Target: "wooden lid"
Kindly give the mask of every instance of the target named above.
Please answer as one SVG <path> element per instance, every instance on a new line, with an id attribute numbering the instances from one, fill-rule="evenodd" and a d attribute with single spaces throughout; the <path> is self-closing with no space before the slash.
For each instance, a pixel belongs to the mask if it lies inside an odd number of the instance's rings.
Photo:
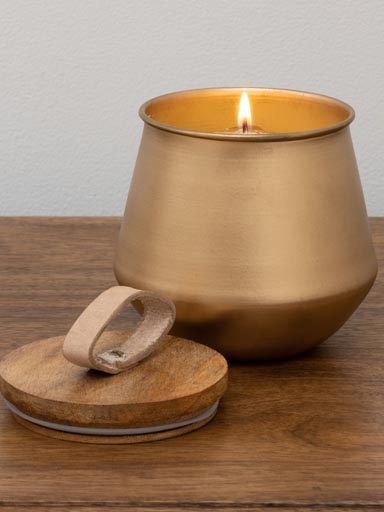
<path id="1" fill-rule="evenodd" d="M 109 375 L 77 366 L 64 358 L 62 351 L 64 336 L 37 341 L 14 350 L 0 362 L 0 390 L 5 398 L 21 415 L 54 425 L 56 430 L 69 426 L 78 429 L 141 429 L 174 425 L 176 430 L 192 419 L 206 416 L 225 392 L 227 381 L 227 363 L 223 356 L 206 346 L 180 338 L 166 336 L 152 353 L 137 366 L 116 375 Z M 102 334 L 98 342 L 105 350 L 122 344 L 130 332 L 107 331 Z"/>

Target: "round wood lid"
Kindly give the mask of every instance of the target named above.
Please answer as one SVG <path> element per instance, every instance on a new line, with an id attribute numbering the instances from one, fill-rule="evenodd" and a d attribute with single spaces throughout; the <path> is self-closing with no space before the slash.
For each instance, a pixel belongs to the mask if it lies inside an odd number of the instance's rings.
<path id="1" fill-rule="evenodd" d="M 108 375 L 95 370 L 89 370 L 73 364 L 64 358 L 62 351 L 64 337 L 49 338 L 20 347 L 4 357 L 0 363 L 0 388 L 12 411 L 19 416 L 19 420 L 28 426 L 49 435 L 88 442 L 133 442 L 170 437 L 201 426 L 211 419 L 215 413 L 218 401 L 224 393 L 227 385 L 227 363 L 223 356 L 206 346 L 180 338 L 166 335 L 154 352 L 136 366 L 119 374 Z M 125 331 L 106 331 L 100 336 L 99 343 L 105 350 L 121 344 L 130 333 Z"/>

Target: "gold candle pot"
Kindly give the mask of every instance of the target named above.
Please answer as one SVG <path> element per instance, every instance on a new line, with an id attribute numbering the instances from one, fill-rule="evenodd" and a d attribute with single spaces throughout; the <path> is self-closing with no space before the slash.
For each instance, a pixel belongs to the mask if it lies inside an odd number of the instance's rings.
<path id="1" fill-rule="evenodd" d="M 227 131 L 235 125 L 242 89 L 227 88 L 178 92 L 153 99 L 141 106 L 140 115 L 145 123 L 142 140 L 121 229 L 114 271 L 120 284 L 158 291 L 175 301 L 177 312 L 176 333 L 210 345 L 231 359 L 248 360 L 286 357 L 307 350 L 326 339 L 341 327 L 367 294 L 376 276 L 377 264 L 368 226 L 365 206 L 349 128 L 355 114 L 350 106 L 335 99 L 311 93 L 271 89 L 247 89 L 254 125 L 260 126 L 265 133 Z"/>

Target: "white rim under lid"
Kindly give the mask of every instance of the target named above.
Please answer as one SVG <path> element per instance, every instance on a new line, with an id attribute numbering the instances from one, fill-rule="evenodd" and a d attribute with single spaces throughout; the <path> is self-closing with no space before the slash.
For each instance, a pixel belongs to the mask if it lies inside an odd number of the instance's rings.
<path id="1" fill-rule="evenodd" d="M 51 429 L 70 433 L 87 435 L 108 436 L 119 436 L 136 435 L 149 434 L 173 430 L 205 420 L 215 413 L 219 404 L 219 400 L 215 402 L 212 406 L 197 416 L 188 420 L 172 424 L 159 426 L 135 428 L 121 429 L 112 428 L 112 429 L 103 428 L 81 427 L 53 423 L 38 419 L 28 415 L 23 412 L 10 402 L 5 400 L 7 406 L 11 412 L 25 420 L 40 426 Z"/>

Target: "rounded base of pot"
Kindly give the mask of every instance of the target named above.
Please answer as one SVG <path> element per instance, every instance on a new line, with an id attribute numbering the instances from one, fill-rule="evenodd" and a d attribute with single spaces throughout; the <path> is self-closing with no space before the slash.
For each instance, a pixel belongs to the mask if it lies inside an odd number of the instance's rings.
<path id="1" fill-rule="evenodd" d="M 210 307 L 183 302 L 179 304 L 175 302 L 178 313 L 172 334 L 194 340 L 207 345 L 222 353 L 225 357 L 233 361 L 251 361 L 287 358 L 307 351 L 327 339 L 343 325 L 363 300 L 374 282 L 373 278 L 367 283 L 355 290 L 332 296 L 304 302 L 279 305 L 231 306 L 225 306 L 220 313 L 218 304 L 214 306 L 215 316 L 210 318 L 209 311 Z M 199 321 L 194 312 L 199 309 L 205 312 Z"/>

